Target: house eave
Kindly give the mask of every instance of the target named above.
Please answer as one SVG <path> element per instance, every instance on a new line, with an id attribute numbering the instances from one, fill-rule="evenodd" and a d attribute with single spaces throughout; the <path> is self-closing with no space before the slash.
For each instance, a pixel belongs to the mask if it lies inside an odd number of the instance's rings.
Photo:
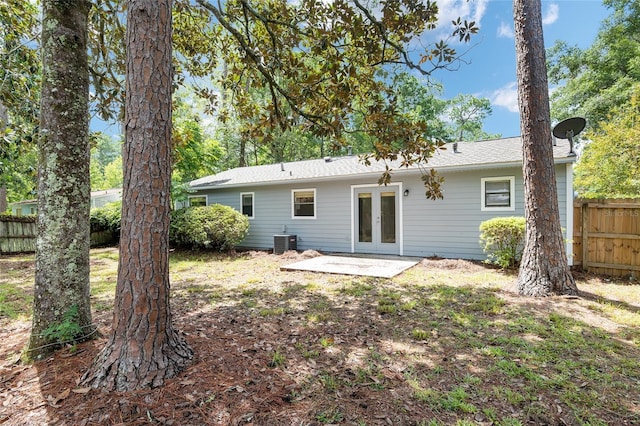
<path id="1" fill-rule="evenodd" d="M 248 182 L 215 185 L 205 184 L 198 186 L 191 186 L 188 190 L 193 191 L 227 189 L 253 187 L 258 187 L 293 184 L 306 184 L 312 182 L 320 182 L 341 181 L 349 178 L 360 177 L 366 178 L 373 177 L 379 177 L 382 173 L 381 169 L 376 171 L 318 177 L 300 178 L 293 176 L 289 176 L 285 179 L 279 179 L 266 181 Z M 501 162 L 433 167 L 438 172 L 451 172 L 470 171 L 490 169 L 500 169 L 518 167 L 522 167 L 522 161 L 510 161 L 508 162 Z M 393 169 L 392 174 L 392 182 L 395 176 L 400 176 L 420 174 L 422 170 L 431 169 L 428 163 L 419 167 Z M 575 162 L 575 157 L 563 157 L 554 159 L 554 164 L 557 165 L 571 163 Z"/>

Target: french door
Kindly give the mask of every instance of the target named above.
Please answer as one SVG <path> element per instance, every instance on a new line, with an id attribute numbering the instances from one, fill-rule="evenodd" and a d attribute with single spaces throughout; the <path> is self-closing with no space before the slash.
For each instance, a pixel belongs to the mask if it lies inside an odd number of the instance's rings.
<path id="1" fill-rule="evenodd" d="M 399 233 L 399 202 L 397 186 L 376 186 L 374 187 L 357 187 L 354 191 L 354 227 L 355 251 L 365 253 L 394 254 L 400 254 Z"/>

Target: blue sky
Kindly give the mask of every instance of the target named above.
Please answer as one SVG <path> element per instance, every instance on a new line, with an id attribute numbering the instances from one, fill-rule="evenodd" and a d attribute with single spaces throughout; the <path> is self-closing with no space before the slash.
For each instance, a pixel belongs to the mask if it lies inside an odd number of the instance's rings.
<path id="1" fill-rule="evenodd" d="M 439 21 L 449 23 L 454 16 L 462 16 L 466 19 L 475 20 L 479 24 L 480 30 L 471 43 L 473 47 L 464 57 L 469 64 L 464 64 L 455 72 L 439 71 L 433 75 L 434 80 L 440 81 L 445 87 L 444 98 L 451 98 L 461 93 L 490 99 L 494 113 L 485 122 L 484 130 L 490 133 L 498 133 L 505 137 L 520 135 L 520 129 L 517 97 L 515 50 L 513 32 L 513 2 L 509 0 L 464 0 L 438 0 L 442 16 Z M 576 45 L 581 48 L 587 48 L 592 44 L 603 20 L 610 14 L 609 10 L 598 0 L 560 0 L 550 1 L 542 0 L 543 27 L 545 46 L 550 47 L 558 40 L 563 40 L 572 46 Z M 465 45 L 456 45 L 459 51 L 464 50 Z"/>
<path id="2" fill-rule="evenodd" d="M 440 11 L 439 21 L 442 23 L 435 32 L 431 32 L 426 36 L 441 39 L 450 34 L 450 22 L 458 17 L 476 22 L 481 29 L 468 45 L 452 43 L 459 52 L 468 50 L 464 56 L 465 63 L 456 71 L 438 71 L 432 75 L 432 79 L 443 84 L 444 88 L 443 98 L 450 99 L 459 94 L 469 94 L 479 97 L 488 98 L 491 102 L 493 113 L 485 122 L 484 130 L 493 134 L 500 134 L 504 137 L 516 136 L 520 134 L 516 79 L 515 50 L 513 32 L 513 0 L 437 0 Z M 546 47 L 550 47 L 558 40 L 563 40 L 569 44 L 585 48 L 591 46 L 603 20 L 611 13 L 599 0 L 542 0 L 542 6 L 544 39 Z M 119 125 L 106 125 L 95 120 L 92 123 L 92 130 L 101 130 L 111 134 L 119 133 Z"/>

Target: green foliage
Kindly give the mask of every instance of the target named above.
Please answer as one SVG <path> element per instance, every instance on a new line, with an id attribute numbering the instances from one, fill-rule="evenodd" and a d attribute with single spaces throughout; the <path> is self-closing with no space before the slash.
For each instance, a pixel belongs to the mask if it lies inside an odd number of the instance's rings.
<path id="1" fill-rule="evenodd" d="M 90 215 L 90 227 L 91 231 L 110 231 L 114 233 L 114 235 L 119 235 L 121 223 L 121 217 L 122 201 L 114 201 L 116 202 L 109 203 L 102 207 L 98 208 L 92 209 Z"/>
<path id="2" fill-rule="evenodd" d="M 35 147 L 38 135 L 38 124 L 40 69 L 39 52 L 37 46 L 33 41 L 37 39 L 40 31 L 38 6 L 33 2 L 18 0 L 0 1 L 0 186 L 7 187 L 7 200 L 11 202 L 32 198 L 36 184 L 36 171 L 37 159 Z"/>
<path id="3" fill-rule="evenodd" d="M 270 360 L 268 364 L 269 367 L 273 368 L 277 367 L 282 366 L 286 363 L 286 359 L 285 355 L 281 353 L 277 348 L 271 355 Z"/>
<path id="4" fill-rule="evenodd" d="M 488 254 L 488 260 L 493 263 L 498 265 L 503 268 L 507 268 L 515 266 L 520 261 L 524 244 L 525 230 L 525 217 L 497 217 L 492 219 L 482 222 L 480 226 L 480 242 L 484 252 Z"/>
<path id="5" fill-rule="evenodd" d="M 331 407 L 326 409 L 319 412 L 316 416 L 316 420 L 321 423 L 326 424 L 335 424 L 340 423 L 344 419 L 344 415 L 339 408 L 335 407 Z"/>
<path id="6" fill-rule="evenodd" d="M 583 50 L 575 46 L 570 46 L 563 42 L 557 42 L 548 52 L 548 72 L 550 83 L 555 85 L 562 84 L 551 95 L 552 117 L 559 120 L 579 114 L 586 117 L 588 125 L 596 129 L 606 122 L 613 111 L 620 105 L 629 101 L 634 83 L 640 82 L 640 39 L 636 36 L 640 30 L 640 3 L 633 0 L 607 0 L 603 3 L 612 10 L 611 14 L 604 22 L 592 46 Z"/>
<path id="7" fill-rule="evenodd" d="M 472 95 L 468 95 L 460 94 L 449 101 L 448 115 L 452 123 L 451 126 L 449 139 L 453 141 L 475 141 L 499 138 L 500 134 L 490 134 L 482 130 L 484 120 L 491 115 L 492 111 L 491 105 L 489 99 L 485 98 L 477 98 Z"/>
<path id="8" fill-rule="evenodd" d="M 121 151 L 121 142 L 115 139 L 100 133 L 95 133 L 90 135 L 90 139 L 92 147 L 91 152 L 90 173 L 92 190 L 102 190 L 122 187 L 123 181 L 123 171 Z"/>
<path id="9" fill-rule="evenodd" d="M 280 155 L 274 136 L 293 130 L 311 133 L 323 143 L 327 140 L 335 150 L 352 142 L 348 135 L 358 135 L 357 141 L 368 145 L 376 158 L 401 158 L 409 164 L 427 160 L 436 148 L 432 140 L 426 137 L 427 125 L 424 120 L 411 116 L 398 105 L 395 88 L 390 82 L 396 73 L 408 69 L 426 76 L 439 69 L 455 68 L 460 54 L 445 40 L 426 45 L 423 51 L 409 55 L 410 43 L 435 27 L 438 17 L 436 2 L 383 2 L 376 6 L 361 2 L 340 2 L 329 4 L 312 1 L 230 1 L 222 3 L 197 0 L 198 9 L 186 0 L 176 2 L 174 42 L 177 51 L 184 53 L 179 62 L 185 73 L 198 77 L 216 76 L 228 108 L 218 115 L 223 122 L 230 118 L 239 120 L 243 133 L 240 138 L 240 160 L 244 159 L 242 144 L 256 140 L 276 158 Z M 478 31 L 475 22 L 452 20 L 450 37 L 465 42 Z M 212 106 L 218 102 L 218 92 L 202 88 L 198 94 L 209 99 Z M 210 52 L 219 52 L 218 57 L 211 57 Z M 389 181 L 388 173 L 382 178 Z"/>
<path id="10" fill-rule="evenodd" d="M 190 207 L 172 212 L 170 231 L 170 241 L 173 245 L 195 248 L 204 248 L 222 251 L 227 251 L 232 249 L 244 239 L 249 229 L 249 222 L 247 217 L 230 207 L 216 204 L 202 207 Z"/>
<path id="11" fill-rule="evenodd" d="M 591 142 L 587 144 L 575 167 L 575 187 L 580 197 L 587 198 L 640 198 L 640 82 L 634 86 L 634 92 L 629 103 L 615 110 L 610 120 L 602 124 L 598 130 L 588 133 Z"/>
<path id="12" fill-rule="evenodd" d="M 48 340 L 61 344 L 70 343 L 82 338 L 83 331 L 81 326 L 77 323 L 79 319 L 78 306 L 73 304 L 63 315 L 62 320 L 58 323 L 51 325 L 42 332 L 43 337 Z"/>
<path id="13" fill-rule="evenodd" d="M 223 156 L 223 150 L 218 142 L 209 136 L 200 116 L 205 109 L 202 103 L 202 99 L 196 97 L 191 91 L 181 90 L 174 98 L 173 128 L 172 139 L 172 181 L 171 186 L 172 202 L 186 201 L 188 196 L 188 182 L 219 171 L 219 161 Z"/>
<path id="14" fill-rule="evenodd" d="M 109 189 L 118 188 L 122 187 L 123 183 L 123 170 L 122 157 L 118 156 L 111 162 L 105 166 L 104 171 L 104 183 L 105 189 Z"/>

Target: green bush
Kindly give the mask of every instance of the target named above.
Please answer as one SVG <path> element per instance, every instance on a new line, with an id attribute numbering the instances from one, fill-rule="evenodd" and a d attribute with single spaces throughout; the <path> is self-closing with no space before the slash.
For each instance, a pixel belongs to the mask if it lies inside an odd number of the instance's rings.
<path id="1" fill-rule="evenodd" d="M 116 201 L 106 204 L 102 207 L 92 209 L 90 213 L 90 228 L 92 232 L 106 231 L 110 231 L 115 235 L 119 235 L 121 224 L 121 215 L 122 201 Z"/>
<path id="2" fill-rule="evenodd" d="M 190 207 L 172 212 L 170 230 L 170 241 L 172 245 L 194 248 L 204 248 L 222 251 L 227 251 L 232 249 L 244 239 L 249 229 L 249 223 L 248 218 L 231 207 L 216 204 L 211 206 Z"/>
<path id="3" fill-rule="evenodd" d="M 480 226 L 480 243 L 485 253 L 487 253 L 489 262 L 496 264 L 503 268 L 507 268 L 515 266 L 520 262 L 524 245 L 525 233 L 525 217 L 497 217 L 492 219 L 482 222 Z"/>

